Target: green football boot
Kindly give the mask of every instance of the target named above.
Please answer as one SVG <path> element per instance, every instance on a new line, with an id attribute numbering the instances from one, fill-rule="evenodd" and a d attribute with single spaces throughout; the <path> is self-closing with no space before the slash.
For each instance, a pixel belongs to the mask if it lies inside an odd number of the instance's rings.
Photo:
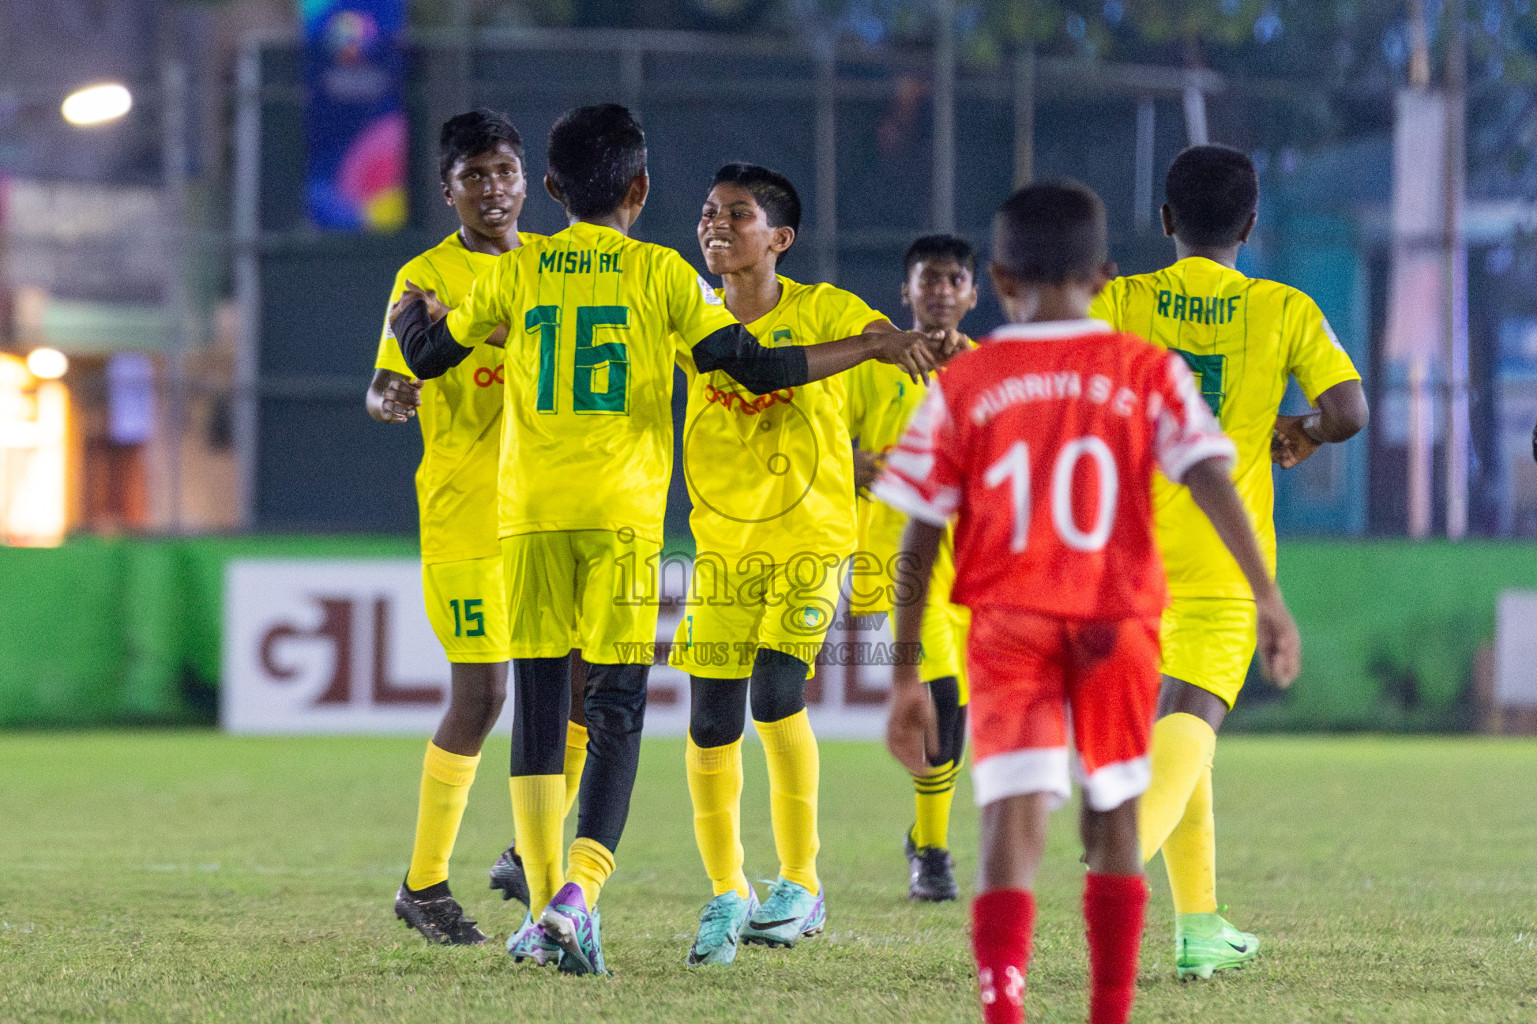
<path id="1" fill-rule="evenodd" d="M 1258 956 L 1259 944 L 1255 935 L 1237 930 L 1217 913 L 1204 914 L 1177 914 L 1175 920 L 1175 963 L 1177 976 L 1181 981 L 1193 978 L 1210 979 L 1215 971 L 1241 967 Z"/>

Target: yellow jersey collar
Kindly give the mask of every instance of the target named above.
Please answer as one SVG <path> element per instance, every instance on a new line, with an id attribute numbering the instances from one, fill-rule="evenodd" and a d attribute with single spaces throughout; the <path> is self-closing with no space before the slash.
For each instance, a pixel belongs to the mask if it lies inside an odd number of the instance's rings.
<path id="1" fill-rule="evenodd" d="M 1204 256 L 1188 256 L 1172 265 L 1171 269 L 1186 264 L 1205 264 L 1216 269 L 1219 273 L 1234 275 L 1241 278 L 1247 277 L 1234 267 L 1230 267 Z"/>
<path id="2" fill-rule="evenodd" d="M 622 239 L 628 240 L 629 236 L 623 234 L 613 227 L 584 221 L 578 221 L 567 226 L 560 234 L 576 234 L 584 232 L 604 232 L 611 233 Z"/>

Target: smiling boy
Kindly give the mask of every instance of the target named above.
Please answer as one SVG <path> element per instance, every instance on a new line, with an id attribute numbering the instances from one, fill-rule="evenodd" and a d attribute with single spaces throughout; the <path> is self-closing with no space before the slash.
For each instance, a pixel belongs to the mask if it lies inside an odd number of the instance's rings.
<path id="1" fill-rule="evenodd" d="M 691 674 L 691 706 L 686 765 L 699 849 L 714 890 L 686 962 L 693 966 L 731 963 L 740 940 L 787 947 L 822 930 L 826 905 L 816 867 L 819 757 L 805 708 L 804 685 L 833 618 L 843 562 L 855 548 L 856 525 L 851 447 L 845 415 L 846 394 L 842 375 L 755 398 L 719 371 L 691 373 L 682 465 L 694 506 L 690 521 L 697 550 L 687 609 L 673 643 L 670 664 Z M 776 272 L 794 242 L 802 207 L 789 179 L 764 167 L 737 163 L 719 169 L 704 204 L 696 233 L 709 271 L 722 277 L 724 305 L 766 346 L 782 349 L 853 336 L 894 336 L 899 329 L 857 297 L 828 284 L 800 284 Z M 779 876 L 762 905 L 743 872 L 744 852 L 740 841 L 741 745 L 749 705 L 767 762 Z"/>

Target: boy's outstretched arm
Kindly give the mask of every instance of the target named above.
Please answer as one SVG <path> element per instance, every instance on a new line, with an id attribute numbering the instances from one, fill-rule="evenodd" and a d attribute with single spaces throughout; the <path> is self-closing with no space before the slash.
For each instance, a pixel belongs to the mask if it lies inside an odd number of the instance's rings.
<path id="1" fill-rule="evenodd" d="M 911 518 L 904 534 L 899 560 L 898 595 L 895 610 L 896 663 L 893 676 L 893 690 L 887 725 L 887 747 L 896 758 L 914 776 L 921 776 L 933 771 L 929 755 L 940 748 L 934 704 L 920 678 L 919 667 L 923 614 L 928 602 L 929 584 L 944 528 Z"/>
<path id="2" fill-rule="evenodd" d="M 1281 688 L 1289 687 L 1300 671 L 1301 644 L 1299 633 L 1276 584 L 1270 577 L 1246 511 L 1229 475 L 1230 461 L 1225 457 L 1210 457 L 1196 463 L 1185 472 L 1180 482 L 1189 488 L 1192 497 L 1214 526 L 1219 536 L 1238 563 L 1254 593 L 1257 609 L 1258 649 L 1266 675 Z"/>
<path id="3" fill-rule="evenodd" d="M 927 374 L 941 365 L 945 340 L 914 332 L 901 332 L 887 324 L 885 329 L 868 330 L 858 335 L 807 346 L 765 347 L 743 326 L 736 324 L 713 332 L 691 348 L 695 365 L 702 372 L 720 369 L 756 395 L 788 387 L 796 387 L 840 373 L 871 358 L 899 366 L 915 380 L 927 380 Z"/>
<path id="4" fill-rule="evenodd" d="M 1326 389 L 1317 396 L 1317 410 L 1301 416 L 1281 415 L 1277 417 L 1272 440 L 1272 460 L 1283 469 L 1290 469 L 1304 461 L 1326 443 L 1338 443 L 1347 440 L 1366 427 L 1369 417 L 1368 405 L 1361 380 L 1347 380 Z"/>

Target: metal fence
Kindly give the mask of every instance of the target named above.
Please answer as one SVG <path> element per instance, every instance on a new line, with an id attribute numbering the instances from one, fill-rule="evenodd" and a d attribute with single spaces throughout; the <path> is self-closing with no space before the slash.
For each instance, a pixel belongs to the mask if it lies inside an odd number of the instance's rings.
<path id="1" fill-rule="evenodd" d="M 867 50 L 793 39 L 654 32 L 479 30 L 417 37 L 410 42 L 406 98 L 411 126 L 410 225 L 392 236 L 323 234 L 304 221 L 301 51 L 295 39 L 252 40 L 238 60 L 232 188 L 235 294 L 242 314 L 233 421 L 248 526 L 263 529 L 411 529 L 416 436 L 368 421 L 360 408 L 390 282 L 398 266 L 454 229 L 436 179 L 436 127 L 452 113 L 482 104 L 507 111 L 524 132 L 530 182 L 543 178 L 545 132 L 563 110 L 582 103 L 617 100 L 637 109 L 648 132 L 652 196 L 635 234 L 695 257 L 697 212 L 716 167 L 733 159 L 775 166 L 799 185 L 805 209 L 802 233 L 784 268 L 792 278 L 835 281 L 900 320 L 900 255 L 913 237 L 930 230 L 955 230 L 973 239 L 985 256 L 990 213 L 1016 182 L 1067 175 L 1093 186 L 1109 206 L 1113 255 L 1126 273 L 1153 269 L 1173 258 L 1156 220 L 1163 170 L 1182 146 L 1209 138 L 1255 154 L 1262 178 L 1261 227 L 1240 268 L 1299 286 L 1317 298 L 1364 375 L 1376 412 L 1368 437 L 1327 449 L 1300 470 L 1278 478 L 1277 515 L 1282 532 L 1324 534 L 1403 533 L 1406 468 L 1402 384 L 1377 357 L 1384 326 L 1391 244 L 1383 224 L 1391 187 L 1393 94 L 1385 89 L 1338 95 L 1263 82 L 1232 82 L 1206 71 L 1019 57 L 987 70 L 961 66 L 944 38 L 925 50 Z M 1475 533 L 1535 532 L 1537 516 L 1513 505 L 1525 485 L 1510 457 L 1507 423 L 1527 396 L 1500 376 L 1500 341 L 1537 313 L 1523 281 L 1537 281 L 1537 256 L 1512 228 L 1470 242 L 1472 453 L 1470 514 Z M 563 227 L 559 209 L 534 186 L 522 226 L 547 233 Z M 1500 277 L 1483 256 L 1515 246 L 1517 271 Z M 982 331 L 1000 316 L 986 292 L 967 326 Z M 672 496 L 671 525 L 680 529 L 687 503 L 679 485 Z"/>

